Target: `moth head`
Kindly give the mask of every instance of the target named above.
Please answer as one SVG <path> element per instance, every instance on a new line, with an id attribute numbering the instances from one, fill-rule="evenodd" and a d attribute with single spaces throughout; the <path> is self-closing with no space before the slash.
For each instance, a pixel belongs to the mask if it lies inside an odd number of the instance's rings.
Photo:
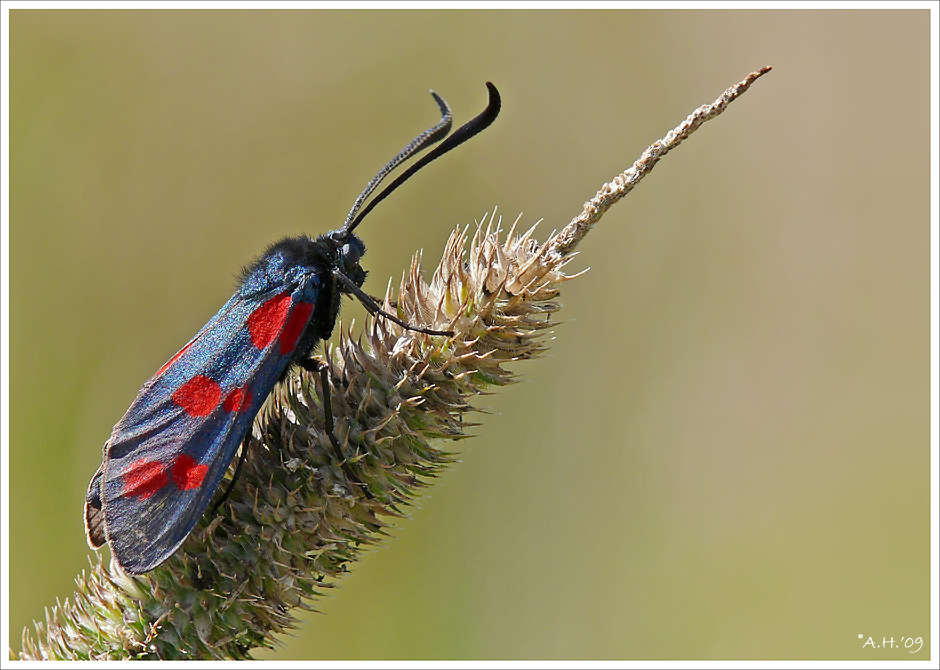
<path id="1" fill-rule="evenodd" d="M 360 260 L 366 251 L 366 247 L 360 238 L 353 234 L 349 234 L 344 240 L 340 240 L 341 244 L 338 254 L 338 264 L 339 268 L 345 275 L 359 286 L 363 285 L 366 275 L 366 271 L 360 266 Z"/>

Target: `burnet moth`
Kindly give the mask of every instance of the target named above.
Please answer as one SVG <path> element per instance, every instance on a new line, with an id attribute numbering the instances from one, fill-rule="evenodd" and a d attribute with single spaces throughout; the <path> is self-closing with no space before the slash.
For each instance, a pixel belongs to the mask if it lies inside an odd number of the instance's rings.
<path id="1" fill-rule="evenodd" d="M 319 372 L 327 431 L 340 463 L 344 459 L 332 429 L 327 370 L 311 357 L 318 344 L 332 334 L 343 293 L 356 297 L 372 315 L 392 320 L 407 329 L 433 335 L 453 334 L 410 325 L 381 309 L 375 300 L 361 290 L 367 274 L 359 264 L 366 247 L 354 231 L 366 214 L 418 170 L 490 126 L 500 111 L 499 91 L 488 81 L 489 102 L 485 110 L 448 137 L 453 117 L 445 101 L 432 91 L 443 118 L 435 125 L 415 138 L 370 181 L 353 205 L 342 227 L 312 239 L 304 236 L 286 238 L 274 244 L 244 270 L 235 293 L 219 312 L 176 354 L 146 382 L 104 446 L 102 463 L 90 482 L 84 506 L 87 542 L 95 549 L 107 542 L 118 565 L 129 574 L 144 574 L 161 564 L 178 549 L 203 515 L 242 442 L 244 455 L 252 422 L 273 387 L 294 364 Z M 442 142 L 403 172 L 365 206 L 364 202 L 395 168 L 436 142 Z"/>

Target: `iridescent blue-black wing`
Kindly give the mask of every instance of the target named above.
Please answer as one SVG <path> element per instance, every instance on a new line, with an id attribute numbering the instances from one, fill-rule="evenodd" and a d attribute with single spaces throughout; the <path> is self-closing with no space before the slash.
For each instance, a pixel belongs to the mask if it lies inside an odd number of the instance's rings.
<path id="1" fill-rule="evenodd" d="M 242 288 L 182 350 L 170 359 L 142 388 L 133 404 L 115 427 L 106 447 L 102 465 L 92 481 L 86 506 L 86 528 L 91 545 L 98 546 L 106 539 L 119 563 L 128 573 L 145 573 L 163 562 L 180 546 L 202 516 L 254 418 L 288 363 L 311 317 L 320 289 L 320 278 L 310 270 L 254 292 Z"/>

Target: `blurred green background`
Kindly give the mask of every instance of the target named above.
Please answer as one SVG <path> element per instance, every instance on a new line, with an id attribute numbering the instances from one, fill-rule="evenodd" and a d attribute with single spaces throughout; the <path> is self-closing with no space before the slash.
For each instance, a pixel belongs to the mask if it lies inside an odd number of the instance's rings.
<path id="1" fill-rule="evenodd" d="M 336 228 L 368 179 L 415 134 L 438 119 L 430 87 L 448 99 L 460 124 L 484 108 L 486 79 L 501 88 L 505 110 L 492 129 L 427 170 L 375 211 L 358 231 L 369 245 L 367 290 L 380 294 L 420 247 L 430 270 L 450 230 L 494 210 L 530 224 L 543 217 L 540 238 L 567 222 L 596 190 L 697 107 L 763 64 L 775 70 L 670 156 L 590 234 L 570 269 L 593 268 L 567 286 L 551 356 L 515 367 L 526 381 L 483 399 L 478 436 L 459 445 L 462 461 L 436 483 L 381 548 L 371 552 L 280 648 L 257 656 L 282 659 L 928 659 L 928 652 L 862 648 L 865 637 L 929 636 L 929 13 L 911 11 L 12 11 L 11 16 L 11 346 L 10 635 L 16 650 L 22 628 L 73 591 L 73 579 L 88 563 L 80 511 L 86 486 L 99 461 L 101 446 L 143 382 L 208 320 L 231 293 L 235 272 L 278 236 Z M 342 320 L 364 321 L 361 307 L 347 302 Z"/>

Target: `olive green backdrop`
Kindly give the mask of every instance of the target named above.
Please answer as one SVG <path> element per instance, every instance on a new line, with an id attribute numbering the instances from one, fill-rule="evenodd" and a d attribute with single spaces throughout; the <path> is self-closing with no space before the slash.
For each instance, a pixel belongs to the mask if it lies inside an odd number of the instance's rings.
<path id="1" fill-rule="evenodd" d="M 15 650 L 23 627 L 73 590 L 73 578 L 89 561 L 80 517 L 84 492 L 106 438 L 145 380 L 210 318 L 231 293 L 235 272 L 278 236 L 336 228 L 365 183 L 406 141 L 438 119 L 430 87 L 450 101 L 459 124 L 484 108 L 486 79 L 499 85 L 505 109 L 493 128 L 421 174 L 373 212 L 359 231 L 369 247 L 367 290 L 381 293 L 420 247 L 430 269 L 451 229 L 492 211 L 542 224 L 541 239 L 579 212 L 585 200 L 694 109 L 763 64 L 775 69 L 665 161 L 591 233 L 571 269 L 593 268 L 566 288 L 551 356 L 515 367 L 525 382 L 483 398 L 478 436 L 459 445 L 462 461 L 436 483 L 381 548 L 371 552 L 280 648 L 259 657 L 284 659 L 927 659 L 929 643 L 918 654 L 862 646 L 865 638 L 929 635 L 929 14 L 919 11 L 16 11 L 11 15 L 11 267 L 10 634 Z M 362 307 L 348 303 L 341 316 L 363 323 Z"/>

